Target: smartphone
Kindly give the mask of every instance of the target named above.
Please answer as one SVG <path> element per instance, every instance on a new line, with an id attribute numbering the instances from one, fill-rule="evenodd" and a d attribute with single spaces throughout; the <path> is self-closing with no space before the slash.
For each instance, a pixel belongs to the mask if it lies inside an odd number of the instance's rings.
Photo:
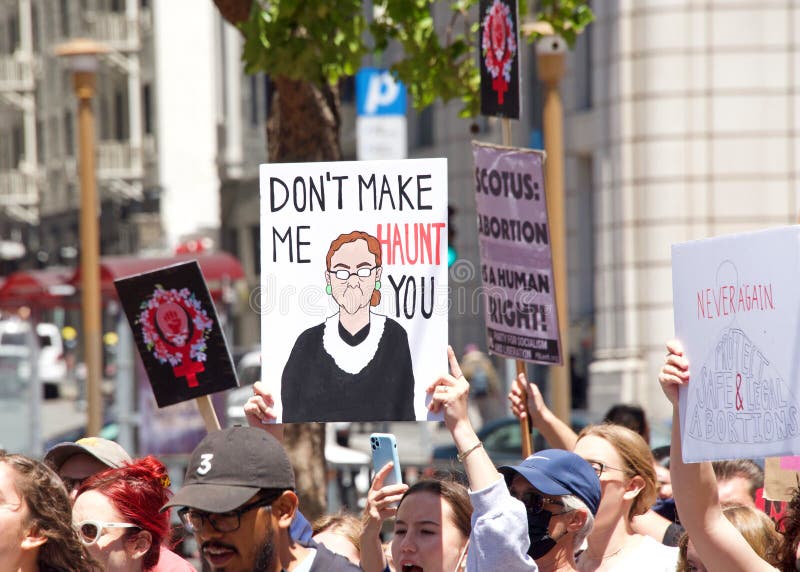
<path id="1" fill-rule="evenodd" d="M 397 448 L 396 439 L 394 435 L 389 433 L 374 433 L 370 435 L 370 440 L 372 452 L 372 466 L 374 474 L 381 470 L 390 460 L 393 464 L 393 469 L 386 477 L 384 481 L 384 485 L 400 484 L 402 481 L 400 465 Z"/>

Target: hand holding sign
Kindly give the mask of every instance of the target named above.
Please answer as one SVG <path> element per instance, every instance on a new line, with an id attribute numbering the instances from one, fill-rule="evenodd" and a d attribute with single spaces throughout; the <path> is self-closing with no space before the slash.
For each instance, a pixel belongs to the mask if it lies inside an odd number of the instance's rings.
<path id="1" fill-rule="evenodd" d="M 683 346 L 679 340 L 674 339 L 667 342 L 667 355 L 665 359 L 665 363 L 662 367 L 659 377 L 662 389 L 669 400 L 674 406 L 678 406 L 678 395 L 679 387 L 686 385 L 689 381 L 689 366 L 688 361 L 683 355 Z"/>

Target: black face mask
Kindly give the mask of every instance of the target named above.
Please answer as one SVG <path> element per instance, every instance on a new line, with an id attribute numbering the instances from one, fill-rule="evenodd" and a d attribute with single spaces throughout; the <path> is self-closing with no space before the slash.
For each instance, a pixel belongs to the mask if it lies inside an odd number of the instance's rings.
<path id="1" fill-rule="evenodd" d="M 528 529 L 530 541 L 530 546 L 528 553 L 535 561 L 547 554 L 556 544 L 556 540 L 551 537 L 548 532 L 549 523 L 553 515 L 549 511 L 542 510 L 535 514 L 528 512 Z"/>

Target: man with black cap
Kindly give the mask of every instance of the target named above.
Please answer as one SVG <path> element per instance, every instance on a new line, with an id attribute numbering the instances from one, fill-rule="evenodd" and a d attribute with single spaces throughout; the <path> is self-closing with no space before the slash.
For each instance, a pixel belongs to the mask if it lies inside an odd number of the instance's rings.
<path id="1" fill-rule="evenodd" d="M 178 513 L 187 530 L 194 533 L 203 556 L 213 570 L 229 572 L 355 572 L 360 570 L 344 558 L 313 542 L 303 544 L 292 539 L 289 530 L 298 506 L 294 476 L 289 460 L 281 444 L 271 435 L 261 429 L 250 427 L 234 427 L 208 434 L 193 451 L 182 487 L 165 507 L 184 506 Z"/>

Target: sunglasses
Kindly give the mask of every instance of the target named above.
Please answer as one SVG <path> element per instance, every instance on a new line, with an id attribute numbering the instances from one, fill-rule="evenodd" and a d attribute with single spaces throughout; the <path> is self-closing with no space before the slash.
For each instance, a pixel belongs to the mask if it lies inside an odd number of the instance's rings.
<path id="1" fill-rule="evenodd" d="M 564 507 L 564 502 L 558 499 L 546 497 L 540 493 L 532 491 L 530 491 L 519 494 L 512 492 L 512 496 L 522 502 L 525 506 L 528 513 L 533 514 L 537 514 L 544 510 L 544 505 L 549 504 Z"/>
<path id="2" fill-rule="evenodd" d="M 95 520 L 86 520 L 72 525 L 78 534 L 80 541 L 86 546 L 91 546 L 97 542 L 105 529 L 118 528 L 132 528 L 141 529 L 136 525 L 128 523 L 122 523 L 106 522 Z"/>

